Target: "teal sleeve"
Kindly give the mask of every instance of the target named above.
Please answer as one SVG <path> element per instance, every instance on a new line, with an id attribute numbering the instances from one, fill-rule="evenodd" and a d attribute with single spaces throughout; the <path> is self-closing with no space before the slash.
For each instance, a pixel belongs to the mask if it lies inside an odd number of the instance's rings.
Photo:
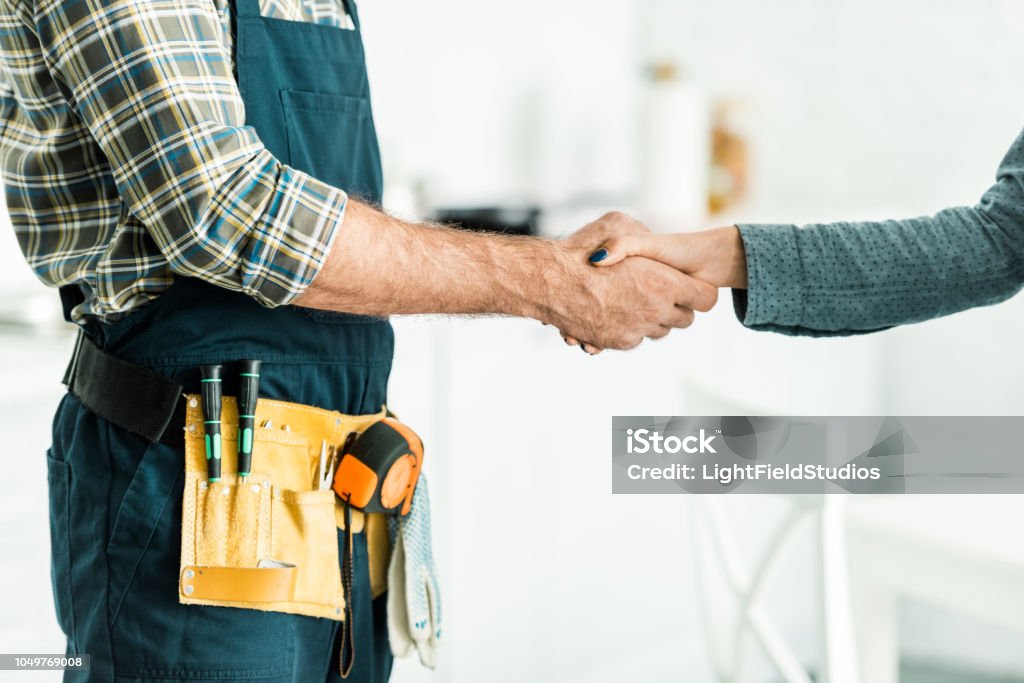
<path id="1" fill-rule="evenodd" d="M 741 322 L 750 328 L 804 336 L 833 336 L 863 334 L 952 314 L 973 307 L 995 304 L 1011 297 L 1024 286 L 1024 136 L 1022 132 L 1002 162 L 995 185 L 987 191 L 977 206 L 946 209 L 930 217 L 872 222 L 816 224 L 799 228 L 793 225 L 739 225 L 748 264 L 748 290 L 734 290 L 734 307 Z"/>

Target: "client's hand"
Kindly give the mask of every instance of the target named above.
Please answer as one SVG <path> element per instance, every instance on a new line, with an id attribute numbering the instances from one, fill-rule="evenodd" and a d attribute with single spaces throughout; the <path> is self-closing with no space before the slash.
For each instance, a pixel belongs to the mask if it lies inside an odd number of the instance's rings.
<path id="1" fill-rule="evenodd" d="M 694 277 L 719 287 L 747 288 L 747 267 L 744 249 L 739 231 L 736 227 L 726 227 L 694 233 L 668 234 L 641 234 L 619 235 L 610 238 L 591 254 L 590 260 L 596 267 L 609 267 L 630 256 L 641 256 L 660 261 Z"/>

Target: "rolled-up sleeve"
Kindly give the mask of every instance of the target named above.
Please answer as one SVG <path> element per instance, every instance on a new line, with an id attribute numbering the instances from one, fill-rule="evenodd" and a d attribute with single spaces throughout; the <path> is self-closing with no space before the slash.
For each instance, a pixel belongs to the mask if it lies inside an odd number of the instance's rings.
<path id="1" fill-rule="evenodd" d="M 109 161 L 117 189 L 129 212 L 143 224 L 174 272 L 245 293 L 267 306 L 285 305 L 303 292 L 322 267 L 343 218 L 347 194 L 281 163 L 267 151 L 252 128 L 244 126 L 244 110 L 212 0 L 36 0 L 33 17 L 48 68 Z"/>
<path id="2" fill-rule="evenodd" d="M 989 305 L 1009 299 L 1024 286 L 1024 136 L 1022 132 L 1002 162 L 995 183 L 976 206 L 945 209 L 933 216 L 872 222 L 815 224 L 799 228 L 793 225 L 739 225 L 748 264 L 748 290 L 734 290 L 734 306 L 740 321 L 750 328 L 793 335 L 824 336 L 863 334 L 952 314 L 973 307 Z"/>

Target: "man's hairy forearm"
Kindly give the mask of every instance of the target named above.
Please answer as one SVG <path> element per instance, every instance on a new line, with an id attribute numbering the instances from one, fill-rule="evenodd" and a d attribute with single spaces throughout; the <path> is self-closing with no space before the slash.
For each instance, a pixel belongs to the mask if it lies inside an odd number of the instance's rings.
<path id="1" fill-rule="evenodd" d="M 708 310 L 713 304 L 718 290 L 666 265 L 645 258 L 627 259 L 613 268 L 595 268 L 587 261 L 594 248 L 614 236 L 647 232 L 643 226 L 624 214 L 611 212 L 575 232 L 571 237 L 560 241 L 475 233 L 401 221 L 350 199 L 343 224 L 325 264 L 306 291 L 294 301 L 301 306 L 376 316 L 396 314 L 501 314 L 538 319 L 598 348 L 633 348 L 646 337 L 659 338 L 673 328 L 689 326 L 696 310 Z"/>
<path id="2" fill-rule="evenodd" d="M 326 263 L 311 285 L 294 303 L 306 307 L 379 316 L 395 314 L 504 314 L 547 320 L 549 281 L 554 275 L 560 260 L 555 242 L 540 239 L 475 233 L 430 225 L 407 223 L 353 200 L 349 200 L 345 219 Z"/>

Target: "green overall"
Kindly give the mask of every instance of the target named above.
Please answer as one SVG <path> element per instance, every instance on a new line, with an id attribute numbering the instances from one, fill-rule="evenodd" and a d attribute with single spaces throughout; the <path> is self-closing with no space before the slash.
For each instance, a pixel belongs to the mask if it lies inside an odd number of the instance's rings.
<path id="1" fill-rule="evenodd" d="M 48 454 L 53 586 L 59 624 L 67 636 L 67 652 L 91 654 L 90 672 L 68 672 L 66 680 L 124 681 L 183 680 L 337 681 L 340 622 L 272 612 L 178 604 L 178 582 L 183 484 L 183 449 L 147 441 L 92 414 L 69 393 L 62 401 L 54 421 L 53 445 Z M 85 323 L 85 335 L 109 354 L 175 380 L 189 392 L 199 392 L 198 365 L 261 359 L 260 395 L 355 414 L 378 412 L 384 403 L 393 350 L 393 330 L 386 320 L 285 306 L 269 310 L 248 297 L 192 279 L 180 278 L 155 301 L 113 324 Z M 382 179 L 358 20 L 353 0 L 344 1 L 357 30 L 261 17 L 257 0 L 233 1 L 237 76 L 248 119 L 266 146 L 280 161 L 371 202 L 380 201 Z M 355 536 L 353 602 L 356 658 L 349 682 L 386 682 L 391 668 L 383 597 L 371 599 L 364 533 Z"/>

